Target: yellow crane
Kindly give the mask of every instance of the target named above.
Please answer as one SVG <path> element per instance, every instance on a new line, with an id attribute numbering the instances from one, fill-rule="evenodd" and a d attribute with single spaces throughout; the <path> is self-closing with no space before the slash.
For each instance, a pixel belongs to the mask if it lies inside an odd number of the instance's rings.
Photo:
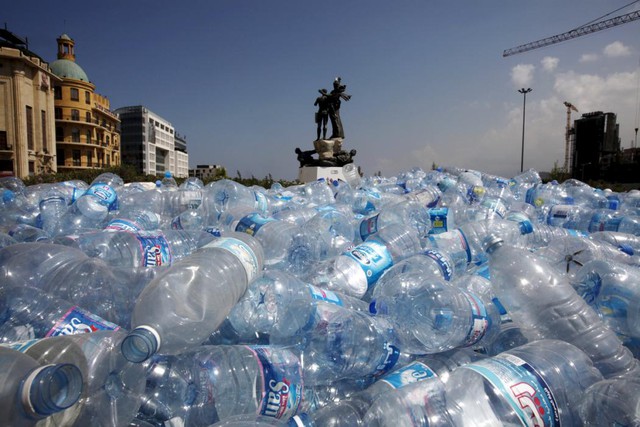
<path id="1" fill-rule="evenodd" d="M 564 104 L 567 108 L 567 118 L 565 138 L 565 149 L 564 172 L 570 175 L 571 171 L 570 169 L 572 160 L 571 157 L 572 150 L 571 143 L 571 135 L 575 132 L 571 125 L 571 114 L 572 110 L 576 112 L 580 112 L 578 110 L 572 103 L 565 101 Z"/>

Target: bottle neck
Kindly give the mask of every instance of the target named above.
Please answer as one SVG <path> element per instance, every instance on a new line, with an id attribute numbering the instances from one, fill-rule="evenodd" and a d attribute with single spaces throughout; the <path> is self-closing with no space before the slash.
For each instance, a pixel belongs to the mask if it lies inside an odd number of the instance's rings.
<path id="1" fill-rule="evenodd" d="M 38 368 L 31 372 L 23 382 L 21 394 L 21 399 L 25 412 L 33 418 L 43 418 L 68 408 L 77 402 L 81 395 L 83 387 L 83 380 L 81 371 L 73 364 L 59 364 L 57 365 L 49 365 Z"/>

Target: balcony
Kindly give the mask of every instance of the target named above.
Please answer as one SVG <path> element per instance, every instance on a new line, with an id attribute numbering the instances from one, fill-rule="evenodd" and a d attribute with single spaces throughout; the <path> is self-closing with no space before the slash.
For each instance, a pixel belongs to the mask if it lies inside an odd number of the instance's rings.
<path id="1" fill-rule="evenodd" d="M 99 127 L 106 130 L 110 132 L 114 132 L 118 129 L 116 126 L 106 122 L 105 120 L 100 120 L 96 118 L 87 119 L 86 116 L 84 119 L 78 116 L 66 115 L 59 115 L 55 117 L 56 122 L 74 123 L 81 124 L 85 124 L 90 125 L 94 127 Z"/>

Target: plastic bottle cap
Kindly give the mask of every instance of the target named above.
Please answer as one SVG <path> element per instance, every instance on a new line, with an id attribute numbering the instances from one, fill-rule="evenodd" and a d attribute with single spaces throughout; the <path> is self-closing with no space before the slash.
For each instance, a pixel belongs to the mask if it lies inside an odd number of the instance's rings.
<path id="1" fill-rule="evenodd" d="M 170 171 L 166 171 L 164 175 L 166 179 L 167 178 L 171 178 L 172 176 L 171 172 Z"/>
<path id="2" fill-rule="evenodd" d="M 5 203 L 13 201 L 15 199 L 15 195 L 13 191 L 9 190 L 5 190 L 3 194 L 3 200 Z"/>

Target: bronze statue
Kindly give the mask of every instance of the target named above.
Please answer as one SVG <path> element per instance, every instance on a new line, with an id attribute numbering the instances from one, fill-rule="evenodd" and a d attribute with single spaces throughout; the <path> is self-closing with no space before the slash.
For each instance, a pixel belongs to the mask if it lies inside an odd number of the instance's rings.
<path id="1" fill-rule="evenodd" d="M 353 158 L 357 154 L 355 149 L 350 150 L 349 152 L 342 150 L 335 153 L 334 157 L 327 159 L 318 159 L 313 157 L 314 154 L 317 154 L 316 150 L 303 151 L 299 148 L 295 148 L 295 152 L 297 155 L 297 159 L 299 162 L 299 167 L 310 166 L 335 167 L 341 167 L 349 163 L 353 163 Z"/>
<path id="2" fill-rule="evenodd" d="M 327 90 L 323 88 L 318 91 L 322 94 L 315 100 L 314 106 L 318 106 L 318 110 L 315 114 L 315 121 L 317 125 L 317 140 L 320 140 L 321 130 L 322 130 L 323 139 L 326 139 L 327 127 L 329 112 L 329 105 L 330 101 Z"/>
<path id="3" fill-rule="evenodd" d="M 329 117 L 332 127 L 332 133 L 331 138 L 344 138 L 344 131 L 340 116 L 340 112 L 341 100 L 349 101 L 352 96 L 345 93 L 346 85 L 343 85 L 341 81 L 341 77 L 337 77 L 333 83 L 333 89 L 329 95 Z"/>

